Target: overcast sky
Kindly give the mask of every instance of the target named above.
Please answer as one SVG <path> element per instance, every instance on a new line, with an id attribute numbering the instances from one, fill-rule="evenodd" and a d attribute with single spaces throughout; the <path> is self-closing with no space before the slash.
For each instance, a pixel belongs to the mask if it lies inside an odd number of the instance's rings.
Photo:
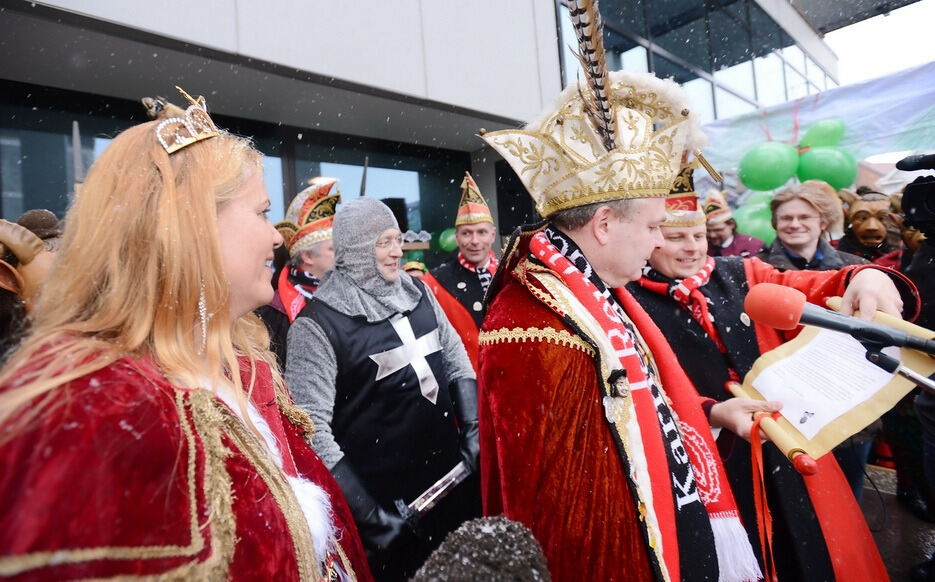
<path id="1" fill-rule="evenodd" d="M 887 16 L 877 16 L 827 34 L 824 39 L 839 58 L 839 80 L 841 85 L 851 84 L 878 77 L 935 60 L 935 0 L 921 0 L 912 4 L 893 11 Z"/>

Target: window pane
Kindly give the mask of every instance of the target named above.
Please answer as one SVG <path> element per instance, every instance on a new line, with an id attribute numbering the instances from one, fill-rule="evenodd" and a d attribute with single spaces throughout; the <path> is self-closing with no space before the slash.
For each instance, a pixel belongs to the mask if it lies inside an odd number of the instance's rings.
<path id="1" fill-rule="evenodd" d="M 783 44 L 783 32 L 777 23 L 771 18 L 754 2 L 749 2 L 749 9 L 752 51 L 754 57 L 764 56 L 782 48 Z"/>
<path id="2" fill-rule="evenodd" d="M 718 119 L 728 118 L 757 110 L 754 105 L 720 88 L 715 87 L 715 96 L 717 107 L 717 115 Z"/>
<path id="3" fill-rule="evenodd" d="M 793 44 L 785 47 L 782 51 L 787 63 L 793 67 L 797 71 L 801 73 L 805 73 L 805 54 L 799 47 Z"/>
<path id="4" fill-rule="evenodd" d="M 715 72 L 714 75 L 717 81 L 750 99 L 754 99 L 755 97 L 753 76 L 754 72 L 752 62 L 748 61 Z"/>
<path id="5" fill-rule="evenodd" d="M 704 5 L 694 0 L 656 0 L 648 13 L 651 41 L 688 62 L 706 71 L 710 70 L 711 65 L 707 41 L 707 28 L 705 22 Z"/>
<path id="6" fill-rule="evenodd" d="M 758 100 L 762 106 L 770 106 L 786 102 L 785 85 L 783 74 L 783 62 L 777 54 L 771 53 L 765 56 L 755 59 L 754 64 L 757 84 Z"/>
<path id="7" fill-rule="evenodd" d="M 648 72 L 648 62 L 646 49 L 627 38 L 605 28 L 604 31 L 606 60 L 609 70 L 623 70 L 631 72 Z"/>
<path id="8" fill-rule="evenodd" d="M 693 80 L 683 83 L 683 88 L 689 96 L 690 102 L 698 119 L 701 124 L 707 123 L 715 119 L 712 86 L 710 82 L 702 78 L 696 78 Z"/>
<path id="9" fill-rule="evenodd" d="M 823 88 L 824 84 L 824 71 L 811 59 L 806 56 L 807 73 L 808 79 L 818 88 Z"/>
<path id="10" fill-rule="evenodd" d="M 643 17 L 643 13 L 644 9 L 642 0 L 603 0 L 599 5 L 602 17 L 605 23 L 611 26 L 618 26 L 625 30 L 641 37 L 646 37 L 645 23 Z"/>
<path id="11" fill-rule="evenodd" d="M 661 56 L 654 55 L 655 74 L 662 78 L 673 78 L 677 83 L 681 84 L 690 97 L 691 105 L 702 124 L 714 119 L 713 97 L 711 91 L 711 82 L 699 77 L 692 71 L 684 68 Z"/>
<path id="12" fill-rule="evenodd" d="M 276 156 L 263 155 L 263 173 L 264 183 L 267 188 L 270 200 L 270 211 L 268 215 L 269 220 L 274 224 L 284 219 L 285 210 L 283 193 L 284 187 L 282 172 L 282 163 L 280 158 Z"/>
<path id="13" fill-rule="evenodd" d="M 751 99 L 755 97 L 749 35 L 746 29 L 733 15 L 721 9 L 709 12 L 710 29 L 714 76 L 718 81 Z"/>
<path id="14" fill-rule="evenodd" d="M 359 196 L 365 155 L 368 159 L 365 195 L 384 201 L 394 212 L 402 230 L 426 230 L 436 234 L 453 225 L 460 197 L 459 186 L 465 170 L 470 168 L 470 157 L 468 153 L 416 146 L 321 132 L 306 132 L 296 146 L 295 175 L 298 183 L 292 191 L 292 196 L 302 188 L 305 181 L 315 176 L 326 176 L 339 178 L 338 187 L 345 202 Z M 442 260 L 442 254 L 425 252 L 425 259 L 435 265 Z M 483 192 L 489 201 L 492 193 Z"/>
<path id="15" fill-rule="evenodd" d="M 790 67 L 786 66 L 786 79 L 787 91 L 789 100 L 797 99 L 808 95 L 808 90 L 807 83 L 804 77 L 791 69 Z"/>

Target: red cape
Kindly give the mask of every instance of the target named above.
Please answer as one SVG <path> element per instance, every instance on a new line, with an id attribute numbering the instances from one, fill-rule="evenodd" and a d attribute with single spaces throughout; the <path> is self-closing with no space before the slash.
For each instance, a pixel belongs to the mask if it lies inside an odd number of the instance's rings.
<path id="1" fill-rule="evenodd" d="M 271 462 L 257 463 L 262 447 L 224 405 L 205 390 L 183 390 L 168 383 L 154 366 L 142 361 L 121 360 L 53 391 L 52 403 L 37 419 L 0 446 L 0 573 L 19 579 L 64 579 L 121 576 L 171 576 L 201 580 L 220 573 L 230 580 L 299 580 L 300 570 L 311 575 L 318 560 L 309 553 L 307 525 L 286 484 Z M 341 550 L 358 580 L 372 580 L 349 509 L 334 479 L 306 442 L 289 403 L 273 393 L 268 367 L 258 368 L 254 402 L 261 413 L 272 407 L 282 422 L 274 428 L 286 464 L 294 466 L 298 474 L 322 487 L 330 497 Z"/>
<path id="2" fill-rule="evenodd" d="M 459 335 L 474 369 L 475 373 L 479 373 L 478 329 L 472 316 L 457 299 L 443 287 L 434 276 L 427 272 L 421 277 L 421 281 L 431 290 L 448 319 Z"/>

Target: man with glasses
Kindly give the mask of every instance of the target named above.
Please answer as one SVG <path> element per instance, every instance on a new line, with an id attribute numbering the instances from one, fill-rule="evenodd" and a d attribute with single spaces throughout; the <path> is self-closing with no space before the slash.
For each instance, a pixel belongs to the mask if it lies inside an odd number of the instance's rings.
<path id="1" fill-rule="evenodd" d="M 289 330 L 286 381 L 296 402 L 315 422 L 312 446 L 337 479 L 352 511 L 375 576 L 379 580 L 407 580 L 448 533 L 480 513 L 478 483 L 474 478 L 461 483 L 415 524 L 401 517 L 394 507 L 398 499 L 408 504 L 461 462 L 476 472 L 478 457 L 476 377 L 459 338 L 431 293 L 417 280 L 401 273 L 402 237 L 392 211 L 378 200 L 359 198 L 342 206 L 334 218 L 335 265 Z"/>
<path id="2" fill-rule="evenodd" d="M 845 266 L 868 263 L 868 261 L 851 254 L 835 250 L 822 236 L 832 223 L 834 212 L 831 202 L 822 194 L 806 183 L 785 190 L 776 195 L 770 203 L 772 214 L 772 224 L 777 233 L 777 237 L 769 247 L 758 255 L 760 259 L 781 270 L 826 270 L 839 269 Z"/>

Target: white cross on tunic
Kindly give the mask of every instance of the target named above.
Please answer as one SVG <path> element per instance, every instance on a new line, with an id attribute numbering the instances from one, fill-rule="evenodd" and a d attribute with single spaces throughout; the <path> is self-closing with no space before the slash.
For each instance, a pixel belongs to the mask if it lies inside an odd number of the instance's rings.
<path id="1" fill-rule="evenodd" d="M 436 403 L 439 388 L 438 383 L 425 357 L 441 350 L 439 336 L 437 327 L 430 332 L 416 339 L 409 318 L 403 315 L 397 314 L 390 318 L 390 322 L 402 342 L 401 346 L 368 356 L 379 366 L 374 380 L 380 380 L 408 366 L 412 366 L 418 378 L 422 395 L 432 403 Z"/>

